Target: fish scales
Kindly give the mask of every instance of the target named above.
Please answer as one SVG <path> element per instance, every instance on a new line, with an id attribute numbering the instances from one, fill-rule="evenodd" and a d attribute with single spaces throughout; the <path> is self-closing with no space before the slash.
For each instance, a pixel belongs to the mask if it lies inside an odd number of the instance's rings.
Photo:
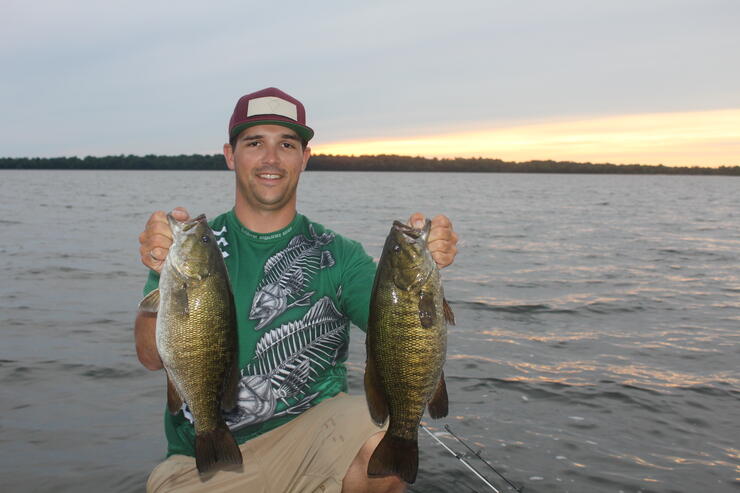
<path id="1" fill-rule="evenodd" d="M 255 330 L 260 330 L 289 308 L 293 306 L 307 306 L 313 291 L 305 292 L 305 288 L 309 285 L 314 276 L 320 269 L 331 267 L 335 262 L 330 252 L 321 250 L 321 248 L 331 242 L 335 236 L 331 233 L 325 233 L 318 235 L 310 224 L 310 237 L 296 236 L 290 241 L 287 247 L 269 258 L 265 264 L 263 277 L 257 287 L 248 318 L 259 321 L 255 326 Z"/>
<path id="2" fill-rule="evenodd" d="M 222 277 L 210 276 L 201 281 L 189 284 L 187 301 L 188 310 L 184 313 L 171 305 L 160 314 L 166 320 L 160 327 L 168 327 L 168 330 L 157 330 L 157 345 L 161 350 L 162 358 L 168 373 L 173 376 L 173 383 L 194 414 L 200 418 L 194 422 L 196 433 L 215 429 L 220 421 L 220 403 L 222 390 L 229 368 L 222 362 L 224 358 L 231 358 L 235 348 L 232 340 L 233 336 L 224 328 L 233 323 L 228 302 L 223 298 L 212 296 L 212 293 L 229 289 Z M 164 286 L 175 284 L 168 282 L 168 274 L 178 277 L 177 273 L 163 272 L 161 281 Z M 197 330 L 199 327 L 211 327 L 213 330 Z M 177 281 L 186 282 L 183 278 Z"/>
<path id="3" fill-rule="evenodd" d="M 374 333 L 374 356 L 378 370 L 384 375 L 393 375 L 393 378 L 384 378 L 382 383 L 387 395 L 392 418 L 389 424 L 389 433 L 408 439 L 416 439 L 418 435 L 418 425 L 426 405 L 439 380 L 446 353 L 446 339 L 441 332 L 441 327 L 430 330 L 421 326 L 419 319 L 418 298 L 414 296 L 400 297 L 398 303 L 382 303 L 377 323 L 380 330 Z M 384 289 L 379 286 L 381 290 L 380 299 L 393 297 L 396 290 L 389 287 Z M 423 289 L 428 289 L 440 280 L 430 278 Z M 441 301 L 436 308 L 437 316 L 441 321 L 443 315 Z"/>

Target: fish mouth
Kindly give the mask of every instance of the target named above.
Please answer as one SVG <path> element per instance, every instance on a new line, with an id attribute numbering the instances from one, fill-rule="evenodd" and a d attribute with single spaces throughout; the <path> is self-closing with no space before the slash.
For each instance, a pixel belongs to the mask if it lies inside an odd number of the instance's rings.
<path id="1" fill-rule="evenodd" d="M 413 239 L 417 239 L 421 237 L 422 231 L 397 220 L 393 224 L 393 228 L 404 235 L 409 237 Z"/>
<path id="2" fill-rule="evenodd" d="M 200 214 L 200 215 L 188 221 L 186 221 L 185 225 L 183 227 L 183 231 L 187 231 L 198 225 L 206 220 L 206 218 L 205 214 Z"/>
<path id="3" fill-rule="evenodd" d="M 424 227 L 420 229 L 410 226 L 397 220 L 393 224 L 393 229 L 398 232 L 402 234 L 409 240 L 413 241 L 421 239 L 426 240 L 428 236 L 431 226 L 431 221 L 428 219 L 426 219 Z"/>

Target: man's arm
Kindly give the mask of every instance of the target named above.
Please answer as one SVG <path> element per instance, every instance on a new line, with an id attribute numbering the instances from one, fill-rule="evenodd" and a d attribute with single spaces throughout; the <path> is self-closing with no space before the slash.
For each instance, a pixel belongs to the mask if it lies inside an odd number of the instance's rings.
<path id="1" fill-rule="evenodd" d="M 150 370 L 159 370 L 163 368 L 163 364 L 159 356 L 156 345 L 156 326 L 157 316 L 153 313 L 139 311 L 135 320 L 135 342 L 138 359 L 144 367 Z"/>
<path id="2" fill-rule="evenodd" d="M 156 211 L 150 217 L 144 230 L 139 237 L 141 261 L 149 269 L 160 272 L 172 242 L 172 234 L 166 217 L 166 213 L 162 211 Z M 157 314 L 139 311 L 136 316 L 134 327 L 135 345 L 138 358 L 144 367 L 150 370 L 157 370 L 162 369 L 163 365 L 158 353 L 156 345 L 156 326 Z M 178 221 L 184 221 L 188 219 L 189 215 L 185 209 L 177 207 L 171 212 Z"/>

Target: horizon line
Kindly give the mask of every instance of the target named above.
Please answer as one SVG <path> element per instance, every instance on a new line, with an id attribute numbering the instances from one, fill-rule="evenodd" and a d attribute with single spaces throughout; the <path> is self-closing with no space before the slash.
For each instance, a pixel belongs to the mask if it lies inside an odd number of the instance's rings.
<path id="1" fill-rule="evenodd" d="M 311 148 L 319 154 L 335 154 L 355 156 L 384 154 L 417 156 L 428 158 L 487 158 L 515 162 L 539 161 L 598 162 L 625 165 L 639 163 L 646 165 L 717 167 L 740 165 L 740 107 L 714 110 L 628 114 L 523 123 L 489 124 L 483 130 L 430 133 L 409 137 L 345 140 L 316 145 Z"/>

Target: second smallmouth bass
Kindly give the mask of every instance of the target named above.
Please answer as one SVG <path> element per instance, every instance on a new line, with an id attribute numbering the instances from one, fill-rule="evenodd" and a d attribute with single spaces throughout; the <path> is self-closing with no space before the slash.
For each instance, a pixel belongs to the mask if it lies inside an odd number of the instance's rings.
<path id="1" fill-rule="evenodd" d="M 418 427 L 425 408 L 428 407 L 430 416 L 436 419 L 448 414 L 448 399 L 442 367 L 445 361 L 447 340 L 447 322 L 454 323 L 454 317 L 444 297 L 438 268 L 427 247 L 427 241 L 432 222 L 428 220 L 421 231 L 395 220 L 388 236 L 378 265 L 372 293 L 366 341 L 367 359 L 365 374 L 365 391 L 371 417 L 380 426 L 390 417 L 387 431 L 371 457 L 368 467 L 368 476 L 384 476 L 396 474 L 409 484 L 415 481 L 418 468 Z"/>
<path id="2" fill-rule="evenodd" d="M 167 215 L 173 235 L 173 242 L 162 269 L 158 289 L 148 294 L 140 304 L 140 310 L 158 312 L 156 327 L 156 346 L 168 376 L 167 403 L 169 412 L 174 414 L 180 411 L 184 400 L 194 417 L 196 466 L 200 474 L 210 470 L 218 463 L 242 464 L 242 457 L 238 445 L 224 422 L 221 411 L 231 409 L 236 405 L 238 378 L 236 315 L 227 270 L 213 233 L 203 215 L 182 223 Z"/>

